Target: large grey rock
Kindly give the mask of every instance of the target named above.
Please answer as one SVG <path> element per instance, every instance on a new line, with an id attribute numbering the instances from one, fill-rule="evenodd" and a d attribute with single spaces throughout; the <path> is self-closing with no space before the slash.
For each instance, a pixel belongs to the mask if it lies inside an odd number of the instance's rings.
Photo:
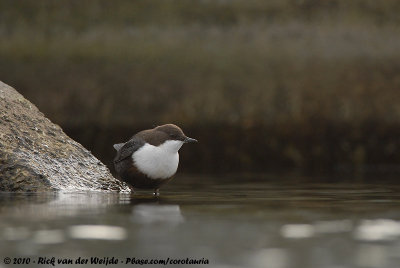
<path id="1" fill-rule="evenodd" d="M 0 82 L 0 191 L 18 192 L 47 191 L 55 190 L 72 191 L 102 190 L 107 191 L 129 191 L 128 187 L 113 177 L 107 167 L 103 164 L 81 145 L 67 136 L 58 125 L 54 124 L 48 119 L 30 102 L 10 86 Z"/>

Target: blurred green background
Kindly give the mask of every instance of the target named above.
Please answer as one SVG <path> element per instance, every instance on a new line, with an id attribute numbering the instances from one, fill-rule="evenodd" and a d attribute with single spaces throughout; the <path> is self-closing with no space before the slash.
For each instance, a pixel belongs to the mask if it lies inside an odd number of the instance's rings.
<path id="1" fill-rule="evenodd" d="M 180 171 L 194 173 L 233 173 L 295 171 L 308 173 L 357 172 L 400 172 L 400 2 L 396 0 L 302 0 L 198 0 L 147 0 L 124 1 L 94 0 L 78 1 L 56 0 L 0 0 L 0 80 L 14 87 L 35 104 L 53 121 L 59 124 L 70 136 L 83 144 L 112 169 L 113 143 L 125 141 L 139 130 L 170 122 L 180 125 L 188 135 L 199 140 L 199 144 L 182 148 Z"/>

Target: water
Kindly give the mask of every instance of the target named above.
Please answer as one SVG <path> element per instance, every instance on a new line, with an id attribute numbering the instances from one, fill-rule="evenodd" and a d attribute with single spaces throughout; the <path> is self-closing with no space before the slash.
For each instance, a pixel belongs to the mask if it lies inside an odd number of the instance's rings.
<path id="1" fill-rule="evenodd" d="M 164 260 L 208 260 L 209 264 L 199 265 L 205 267 L 271 267 L 275 268 L 308 267 L 398 267 L 400 259 L 400 187 L 387 184 L 309 183 L 282 180 L 277 176 L 270 180 L 254 180 L 250 182 L 232 181 L 228 178 L 214 178 L 210 180 L 205 177 L 188 178 L 182 175 L 163 189 L 157 199 L 147 192 L 140 192 L 133 195 L 125 194 L 89 193 L 25 194 L 0 194 L 0 267 L 5 267 L 4 258 L 10 257 L 12 262 L 31 262 L 28 264 L 8 265 L 12 267 L 53 267 L 50 259 L 72 261 L 74 265 L 60 265 L 55 262 L 55 267 L 89 267 L 93 257 L 106 258 L 110 261 L 118 260 L 118 264 L 108 264 L 108 267 L 126 267 L 130 266 L 159 267 L 164 265 L 153 265 L 125 264 L 126 261 Z M 74 264 L 78 260 L 88 259 L 88 264 Z M 169 265 L 169 267 L 190 267 L 193 265 Z M 41 260 L 42 264 L 38 264 L 39 257 L 46 258 Z"/>

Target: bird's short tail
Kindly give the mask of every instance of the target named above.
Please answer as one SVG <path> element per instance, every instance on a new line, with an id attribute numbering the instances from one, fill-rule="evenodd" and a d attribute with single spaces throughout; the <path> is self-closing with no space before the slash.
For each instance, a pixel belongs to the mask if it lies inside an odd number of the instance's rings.
<path id="1" fill-rule="evenodd" d="M 120 143 L 118 144 L 114 144 L 113 146 L 116 151 L 118 151 L 122 148 L 125 143 Z"/>

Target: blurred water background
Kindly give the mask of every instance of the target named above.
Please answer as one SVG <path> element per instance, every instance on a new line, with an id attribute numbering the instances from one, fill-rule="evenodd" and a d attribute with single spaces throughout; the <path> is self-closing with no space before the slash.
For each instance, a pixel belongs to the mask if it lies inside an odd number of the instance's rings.
<path id="1" fill-rule="evenodd" d="M 182 149 L 180 171 L 187 173 L 255 173 L 289 171 L 317 174 L 321 173 L 352 172 L 362 176 L 374 172 L 399 173 L 400 97 L 400 2 L 393 0 L 374 1 L 360 0 L 331 0 L 327 1 L 301 0 L 264 1 L 260 0 L 181 1 L 177 0 L 121 1 L 93 0 L 84 1 L 52 0 L 0 0 L 0 79 L 14 87 L 35 104 L 53 121 L 62 126 L 65 131 L 110 166 L 114 155 L 112 144 L 126 140 L 137 131 L 168 122 L 179 124 L 187 134 L 198 139 L 200 145 Z"/>

